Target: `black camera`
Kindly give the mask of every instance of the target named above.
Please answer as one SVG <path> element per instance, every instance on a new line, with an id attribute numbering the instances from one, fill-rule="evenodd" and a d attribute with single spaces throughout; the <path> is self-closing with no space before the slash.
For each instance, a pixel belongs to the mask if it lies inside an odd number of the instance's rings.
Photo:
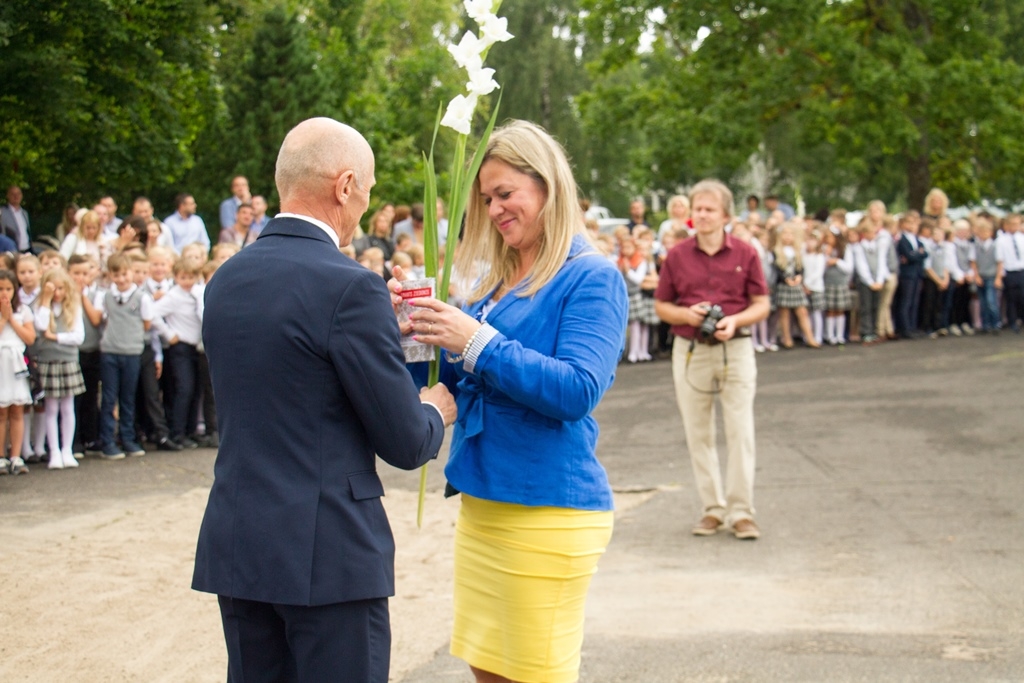
<path id="1" fill-rule="evenodd" d="M 718 322 L 723 319 L 725 314 L 719 305 L 711 305 L 706 308 L 706 315 L 698 330 L 698 335 L 700 340 L 706 340 L 713 339 L 713 336 L 716 331 Z"/>

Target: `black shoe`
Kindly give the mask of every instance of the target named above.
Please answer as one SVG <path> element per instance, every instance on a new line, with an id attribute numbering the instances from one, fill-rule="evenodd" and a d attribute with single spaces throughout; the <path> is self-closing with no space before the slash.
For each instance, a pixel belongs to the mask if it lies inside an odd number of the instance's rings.
<path id="1" fill-rule="evenodd" d="M 187 449 L 189 450 L 198 448 L 198 444 L 194 441 L 188 437 L 182 436 L 175 439 L 176 443 L 183 449 Z"/>
<path id="2" fill-rule="evenodd" d="M 158 450 L 162 451 L 179 452 L 183 450 L 183 446 L 167 437 L 159 439 L 156 444 Z"/>
<path id="3" fill-rule="evenodd" d="M 215 449 L 219 448 L 219 439 L 216 433 L 208 434 L 201 437 L 197 437 L 196 440 L 199 444 L 200 447 L 205 448 Z"/>

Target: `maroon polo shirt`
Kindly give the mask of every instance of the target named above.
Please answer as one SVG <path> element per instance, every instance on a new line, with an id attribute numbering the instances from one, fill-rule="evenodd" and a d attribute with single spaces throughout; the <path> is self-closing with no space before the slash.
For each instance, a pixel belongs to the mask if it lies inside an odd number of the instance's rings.
<path id="1" fill-rule="evenodd" d="M 681 242 L 670 250 L 660 272 L 660 279 L 655 294 L 657 300 L 687 307 L 706 301 L 721 306 L 725 315 L 734 315 L 746 309 L 754 296 L 766 296 L 768 292 L 759 255 L 753 247 L 725 233 L 722 248 L 712 256 L 699 249 L 696 236 Z M 691 340 L 696 336 L 696 329 L 689 325 L 672 325 L 672 333 Z"/>

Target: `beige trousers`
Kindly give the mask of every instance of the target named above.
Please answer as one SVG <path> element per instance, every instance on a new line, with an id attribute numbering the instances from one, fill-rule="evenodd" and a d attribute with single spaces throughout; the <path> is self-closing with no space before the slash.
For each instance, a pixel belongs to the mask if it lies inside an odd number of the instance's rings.
<path id="1" fill-rule="evenodd" d="M 884 338 L 894 334 L 894 327 L 891 313 L 891 309 L 898 282 L 898 277 L 894 274 L 890 274 L 882 288 L 876 322 L 876 334 L 880 337 Z"/>
<path id="2" fill-rule="evenodd" d="M 705 514 L 730 523 L 754 517 L 753 488 L 755 472 L 755 435 L 753 406 L 756 390 L 756 364 L 753 346 L 749 337 L 735 338 L 726 343 L 713 346 L 696 344 L 686 367 L 691 341 L 676 337 L 673 349 L 673 373 L 677 401 L 681 415 L 695 480 Z M 716 442 L 715 404 L 717 399 L 722 411 L 728 458 L 726 465 L 724 487 Z M 719 388 L 718 394 L 708 393 Z"/>

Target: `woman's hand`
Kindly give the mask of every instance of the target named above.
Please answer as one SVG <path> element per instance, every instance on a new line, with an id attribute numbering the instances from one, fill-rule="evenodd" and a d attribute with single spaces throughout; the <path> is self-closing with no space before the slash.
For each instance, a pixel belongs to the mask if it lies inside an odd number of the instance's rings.
<path id="1" fill-rule="evenodd" d="M 0 300 L 0 322 L 6 323 L 12 319 L 13 313 L 13 308 L 10 300 L 5 298 Z"/>
<path id="2" fill-rule="evenodd" d="M 457 308 L 433 298 L 412 299 L 408 302 L 417 310 L 410 314 L 410 318 L 415 341 L 439 346 L 453 353 L 462 353 L 470 339 L 482 325 L 475 319 Z"/>
<path id="3" fill-rule="evenodd" d="M 388 290 L 391 294 L 391 300 L 394 312 L 397 319 L 399 316 L 399 308 L 404 300 L 401 296 L 402 286 L 402 282 L 411 278 L 409 277 L 400 266 L 393 266 L 392 271 L 393 277 L 387 283 Z M 404 336 L 411 334 L 413 331 L 413 324 L 411 320 L 405 322 L 399 321 L 400 333 Z"/>

